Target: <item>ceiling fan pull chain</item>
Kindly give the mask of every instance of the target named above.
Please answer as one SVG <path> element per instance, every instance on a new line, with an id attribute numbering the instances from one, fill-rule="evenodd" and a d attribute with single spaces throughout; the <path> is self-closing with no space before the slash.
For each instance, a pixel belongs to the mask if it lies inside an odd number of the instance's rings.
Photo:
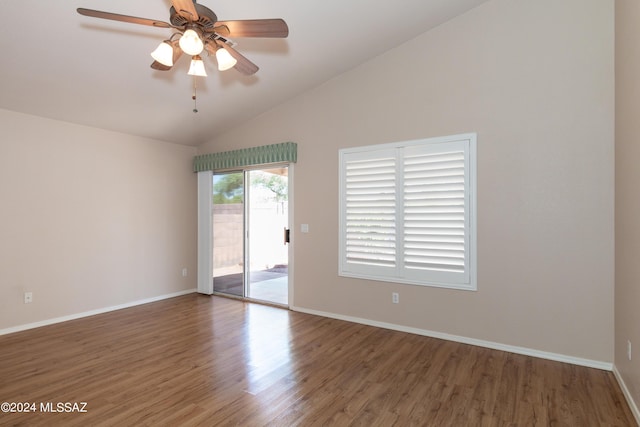
<path id="1" fill-rule="evenodd" d="M 193 112 L 196 113 L 198 112 L 197 105 L 197 90 L 196 81 L 197 77 L 195 76 L 193 76 L 193 93 L 192 98 L 194 102 L 194 107 Z"/>

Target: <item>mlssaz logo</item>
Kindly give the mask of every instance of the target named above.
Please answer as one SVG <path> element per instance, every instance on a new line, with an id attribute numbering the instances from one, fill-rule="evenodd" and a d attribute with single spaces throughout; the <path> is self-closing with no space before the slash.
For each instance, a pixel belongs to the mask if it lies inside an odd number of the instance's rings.
<path id="1" fill-rule="evenodd" d="M 50 412 L 75 413 L 73 412 L 82 413 L 87 413 L 87 402 L 41 402 L 40 405 L 40 412 Z"/>

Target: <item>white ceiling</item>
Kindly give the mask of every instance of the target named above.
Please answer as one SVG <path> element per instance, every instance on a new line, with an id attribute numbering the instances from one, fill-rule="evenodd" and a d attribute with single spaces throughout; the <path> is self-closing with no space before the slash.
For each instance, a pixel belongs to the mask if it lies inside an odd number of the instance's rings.
<path id="1" fill-rule="evenodd" d="M 219 73 L 213 58 L 206 58 L 208 77 L 198 79 L 197 101 L 198 113 L 193 113 L 193 78 L 186 74 L 189 62 L 184 55 L 171 71 L 163 72 L 151 69 L 150 52 L 163 40 L 171 36 L 171 30 L 80 16 L 75 9 L 81 7 L 169 22 L 170 0 L 70 0 L 66 1 L 23 0 L 2 2 L 3 23 L 0 27 L 0 46 L 3 60 L 0 69 L 0 108 L 187 145 L 198 145 L 229 129 L 398 45 L 488 0 L 326 0 L 322 1 L 264 0 L 200 0 L 202 4 L 213 10 L 220 20 L 282 18 L 288 23 L 290 32 L 288 39 L 234 39 L 236 49 L 261 68 L 255 76 L 243 76 L 234 69 Z"/>

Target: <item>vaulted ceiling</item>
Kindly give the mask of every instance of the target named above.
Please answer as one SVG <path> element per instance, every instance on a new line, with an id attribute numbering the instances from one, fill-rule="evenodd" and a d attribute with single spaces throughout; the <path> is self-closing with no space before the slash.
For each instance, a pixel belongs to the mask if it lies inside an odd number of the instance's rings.
<path id="1" fill-rule="evenodd" d="M 0 26 L 0 44 L 3 60 L 0 69 L 0 108 L 100 128 L 186 145 L 198 145 L 261 113 L 354 67 L 488 0 L 345 0 L 305 1 L 283 0 L 260 1 L 200 0 L 201 4 L 213 10 L 220 20 L 283 18 L 289 26 L 289 37 L 285 39 L 234 39 L 236 49 L 261 68 L 254 76 L 245 76 L 233 69 L 220 73 L 213 58 L 204 58 L 209 77 L 197 79 L 197 114 L 192 100 L 194 77 L 187 75 L 189 60 L 184 56 L 169 72 L 150 69 L 151 53 L 160 42 L 172 35 L 172 30 L 86 17 L 75 12 L 79 7 L 160 20 L 168 23 L 171 0 L 128 1 L 124 0 L 81 0 L 61 1 L 21 0 L 2 3 L 3 22 Z"/>

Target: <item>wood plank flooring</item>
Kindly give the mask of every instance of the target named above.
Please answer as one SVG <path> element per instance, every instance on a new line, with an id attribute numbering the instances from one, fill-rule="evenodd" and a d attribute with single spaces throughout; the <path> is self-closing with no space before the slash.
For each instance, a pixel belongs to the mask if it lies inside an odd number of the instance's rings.
<path id="1" fill-rule="evenodd" d="M 319 426 L 631 426 L 636 425 L 612 373 L 603 371 L 351 323 L 223 298 L 194 294 L 0 337 L 0 402 L 36 403 L 36 413 L 0 413 L 0 425 L 85 426 L 89 425 L 128 426 Z M 58 402 L 86 403 L 86 412 L 42 412 L 40 403 L 56 408 Z"/>

